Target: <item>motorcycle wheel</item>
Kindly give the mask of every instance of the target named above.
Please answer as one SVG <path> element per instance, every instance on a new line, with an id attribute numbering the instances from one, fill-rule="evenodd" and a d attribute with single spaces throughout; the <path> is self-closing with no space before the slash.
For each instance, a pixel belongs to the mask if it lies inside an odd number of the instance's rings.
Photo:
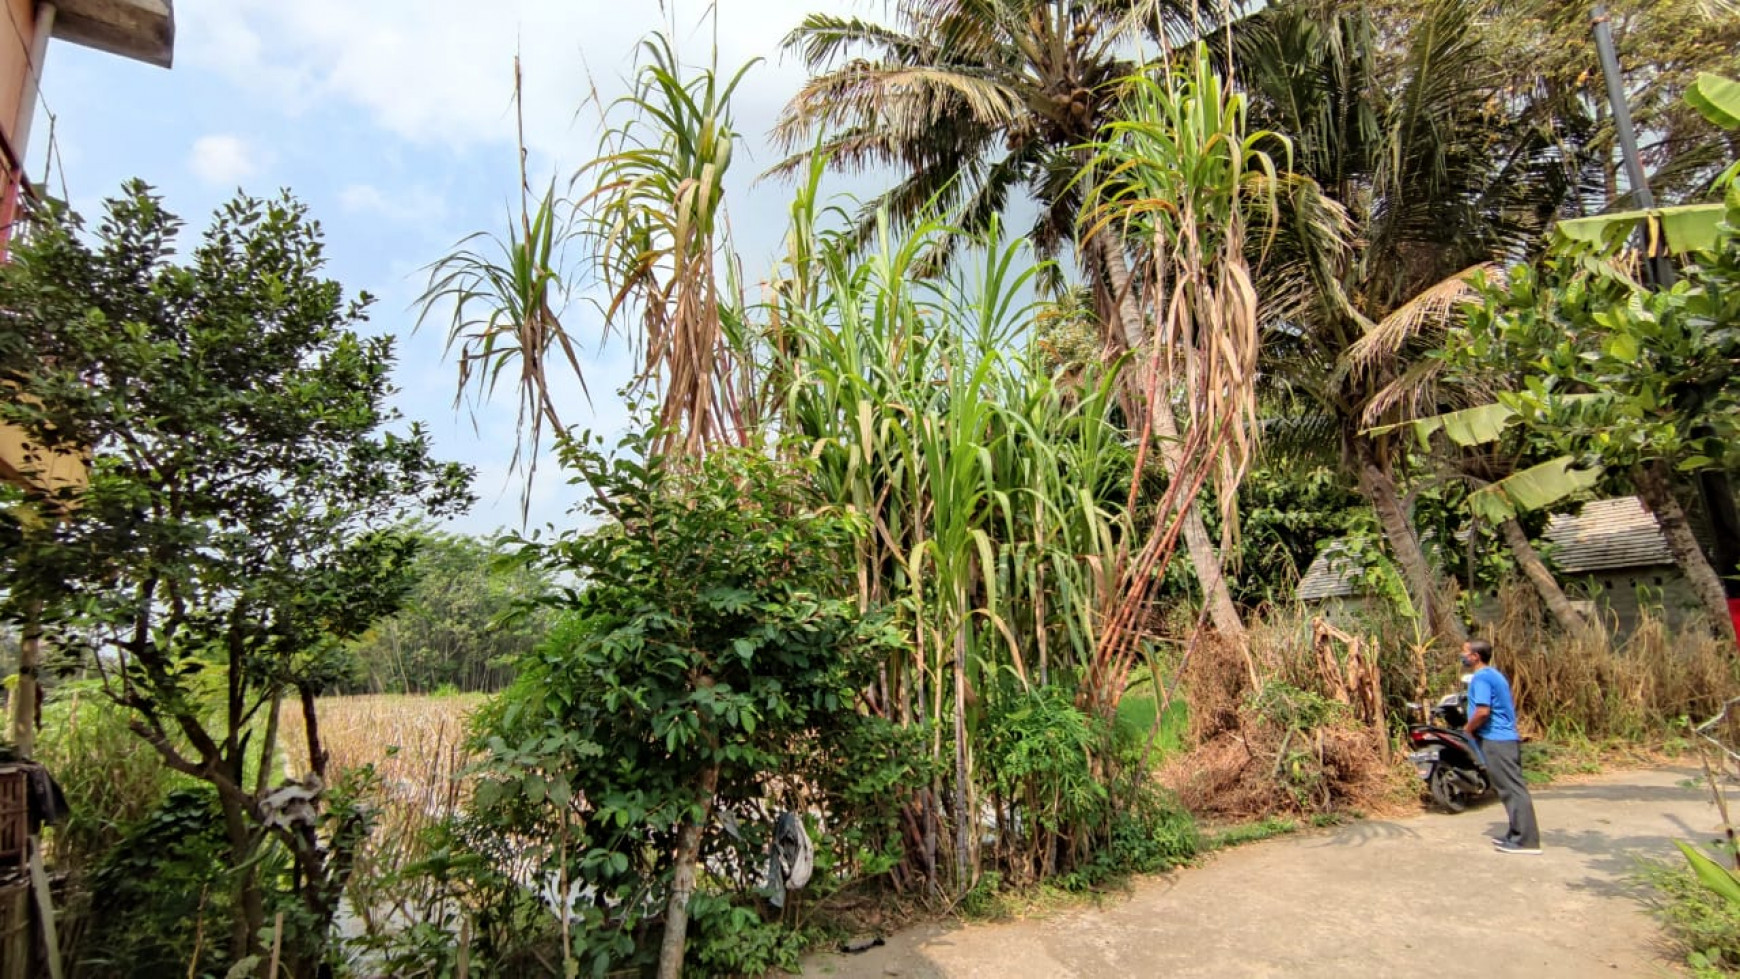
<path id="1" fill-rule="evenodd" d="M 1433 800 L 1450 813 L 1460 813 L 1466 810 L 1469 801 L 1461 787 L 1457 785 L 1450 770 L 1441 765 L 1434 768 L 1428 781 L 1428 787 Z"/>

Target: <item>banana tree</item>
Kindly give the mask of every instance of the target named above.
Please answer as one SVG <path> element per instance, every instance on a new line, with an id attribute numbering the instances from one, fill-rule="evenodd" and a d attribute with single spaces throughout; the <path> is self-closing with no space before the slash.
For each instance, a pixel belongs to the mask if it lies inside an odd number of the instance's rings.
<path id="1" fill-rule="evenodd" d="M 1466 501 L 1476 519 L 1497 528 L 1526 580 L 1530 583 L 1560 627 L 1574 634 L 1590 624 L 1574 606 L 1534 547 L 1519 519 L 1519 513 L 1546 509 L 1593 490 L 1601 480 L 1601 466 L 1578 467 L 1576 458 L 1565 454 L 1539 464 L 1494 474 L 1493 456 L 1503 459 L 1502 452 L 1485 455 L 1451 452 L 1451 464 L 1457 468 L 1459 477 L 1477 485 Z M 1434 434 L 1442 433 L 1451 446 L 1465 450 L 1494 448 L 1513 432 L 1518 415 L 1511 405 L 1501 401 L 1421 418 L 1410 424 L 1423 450 L 1430 452 Z M 1601 397 L 1597 395 L 1572 395 L 1572 399 Z M 1501 460 L 1497 469 L 1510 468 Z"/>

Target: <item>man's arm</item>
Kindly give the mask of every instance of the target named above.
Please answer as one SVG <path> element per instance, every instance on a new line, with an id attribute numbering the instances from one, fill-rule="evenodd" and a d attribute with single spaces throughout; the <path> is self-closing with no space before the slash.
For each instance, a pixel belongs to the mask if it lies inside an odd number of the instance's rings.
<path id="1" fill-rule="evenodd" d="M 1490 707 L 1483 704 L 1476 707 L 1471 715 L 1465 728 L 1465 732 L 1471 737 L 1478 737 L 1477 733 L 1486 723 L 1491 713 Z"/>

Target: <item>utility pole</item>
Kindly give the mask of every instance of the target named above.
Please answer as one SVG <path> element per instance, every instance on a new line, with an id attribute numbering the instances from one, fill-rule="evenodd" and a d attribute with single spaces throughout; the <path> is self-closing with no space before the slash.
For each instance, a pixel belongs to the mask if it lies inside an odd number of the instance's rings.
<path id="1" fill-rule="evenodd" d="M 1736 636 L 1740 640 L 1740 520 L 1727 472 L 1711 468 L 1697 474 L 1696 485 L 1714 537 L 1713 567 L 1723 584 L 1730 620 Z M 1637 207 L 1646 211 L 1656 206 L 1641 160 L 1612 34 L 1610 19 L 1604 4 L 1597 3 L 1592 10 L 1593 31 L 1627 178 Z M 1669 256 L 1653 246 L 1644 224 L 1638 230 L 1640 252 L 1644 257 L 1646 281 L 1652 288 L 1663 289 L 1673 286 L 1676 276 Z M 1693 434 L 1708 437 L 1710 432 L 1694 430 Z"/>

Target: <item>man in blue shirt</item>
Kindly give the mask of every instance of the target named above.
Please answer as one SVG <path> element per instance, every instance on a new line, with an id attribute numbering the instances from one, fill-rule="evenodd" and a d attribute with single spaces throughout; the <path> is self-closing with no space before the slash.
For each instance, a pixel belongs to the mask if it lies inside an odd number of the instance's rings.
<path id="1" fill-rule="evenodd" d="M 1472 639 L 1462 646 L 1461 661 L 1473 673 L 1469 681 L 1467 734 L 1476 740 L 1485 758 L 1490 778 L 1507 812 L 1509 832 L 1502 838 L 1494 838 L 1493 843 L 1501 853 L 1541 854 L 1539 836 L 1532 800 L 1522 774 L 1515 708 L 1509 684 L 1504 675 L 1490 665 L 1493 651 L 1490 642 Z"/>

